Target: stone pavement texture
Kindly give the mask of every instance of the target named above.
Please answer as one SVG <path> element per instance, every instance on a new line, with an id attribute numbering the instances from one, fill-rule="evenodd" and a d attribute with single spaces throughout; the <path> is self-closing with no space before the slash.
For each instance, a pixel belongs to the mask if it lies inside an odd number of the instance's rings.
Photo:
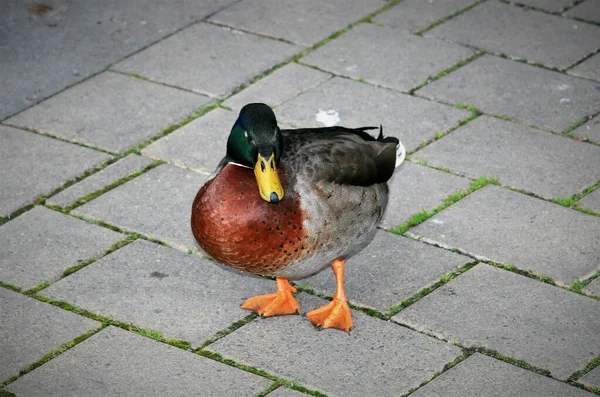
<path id="1" fill-rule="evenodd" d="M 600 396 L 600 2 L 596 0 L 446 0 L 314 0 L 304 1 L 248 0 L 91 2 L 58 0 L 32 2 L 0 1 L 0 394 L 4 396 L 333 396 Z M 384 133 L 401 138 L 410 154 L 390 182 L 390 202 L 381 228 L 370 246 L 347 262 L 346 287 L 356 324 L 352 332 L 317 331 L 303 315 L 260 319 L 238 307 L 247 297 L 274 291 L 274 281 L 227 270 L 205 256 L 193 239 L 189 225 L 190 207 L 196 193 L 224 155 L 227 136 L 240 108 L 250 101 L 272 105 L 282 127 L 383 125 Z M 331 298 L 335 287 L 331 270 L 297 281 L 302 314 Z"/>

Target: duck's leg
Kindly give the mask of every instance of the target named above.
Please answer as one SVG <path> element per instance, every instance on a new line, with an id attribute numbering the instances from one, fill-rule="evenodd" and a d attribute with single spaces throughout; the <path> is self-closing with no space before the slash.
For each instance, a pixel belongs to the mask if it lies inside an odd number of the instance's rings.
<path id="1" fill-rule="evenodd" d="M 277 291 L 276 293 L 257 296 L 247 299 L 241 306 L 240 308 L 254 311 L 263 316 L 271 316 L 293 314 L 298 314 L 300 309 L 299 304 L 292 294 L 292 293 L 297 291 L 289 282 L 286 278 L 280 277 L 276 277 Z"/>
<path id="2" fill-rule="evenodd" d="M 344 289 L 344 260 L 333 260 L 332 266 L 336 279 L 336 291 L 333 300 L 327 304 L 311 311 L 306 314 L 307 318 L 318 328 L 337 328 L 342 330 L 348 332 L 352 329 L 353 323 L 350 310 L 347 301 Z"/>

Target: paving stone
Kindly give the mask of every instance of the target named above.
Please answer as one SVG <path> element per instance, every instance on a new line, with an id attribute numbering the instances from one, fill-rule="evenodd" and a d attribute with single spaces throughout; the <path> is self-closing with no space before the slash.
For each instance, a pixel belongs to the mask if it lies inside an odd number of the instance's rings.
<path id="1" fill-rule="evenodd" d="M 454 193 L 468 188 L 471 184 L 470 180 L 461 177 L 409 162 L 405 162 L 401 167 L 397 169 L 392 179 L 388 182 L 390 189 L 390 196 L 386 213 L 381 226 L 389 230 L 406 222 L 413 215 L 424 210 L 430 210 L 442 204 L 444 199 Z"/>
<path id="2" fill-rule="evenodd" d="M 103 148 L 115 152 L 121 152 L 156 135 L 171 125 L 183 119 L 211 100 L 206 97 L 112 72 L 106 72 L 66 91 L 7 120 L 8 124 L 34 129 L 70 140 Z"/>
<path id="3" fill-rule="evenodd" d="M 595 191 L 590 194 L 586 196 L 580 201 L 578 205 L 585 208 L 589 209 L 595 212 L 600 214 L 600 189 L 596 189 Z"/>
<path id="4" fill-rule="evenodd" d="M 43 290 L 41 294 L 53 299 L 65 301 L 93 312 L 144 328 L 161 331 L 165 337 L 186 340 L 196 347 L 212 335 L 251 313 L 238 307 L 249 297 L 274 291 L 276 285 L 273 281 L 234 272 L 208 260 L 143 240 L 138 240 L 101 259 Z"/>
<path id="5" fill-rule="evenodd" d="M 472 397 L 486 396 L 493 397 L 510 397 L 533 396 L 556 397 L 593 397 L 593 394 L 558 381 L 481 354 L 477 353 L 467 359 L 424 386 L 411 395 L 415 397 L 451 396 Z"/>
<path id="6" fill-rule="evenodd" d="M 38 195 L 48 194 L 68 181 L 82 174 L 87 170 L 93 168 L 110 159 L 110 155 L 32 133 L 5 126 L 0 125 L 0 156 L 3 166 L 0 175 L 0 216 L 7 216 L 19 208 L 32 203 Z"/>
<path id="7" fill-rule="evenodd" d="M 408 151 L 414 149 L 422 142 L 433 138 L 437 132 L 448 130 L 461 120 L 469 116 L 470 112 L 412 96 L 396 93 L 389 90 L 339 77 L 335 77 L 315 87 L 286 102 L 277 108 L 276 115 L 279 121 L 297 127 L 323 127 L 324 123 L 316 121 L 320 116 L 329 111 L 338 117 L 337 123 L 329 123 L 349 127 L 376 126 L 383 125 L 384 134 L 399 137 Z"/>
<path id="8" fill-rule="evenodd" d="M 176 165 L 206 173 L 212 173 L 225 155 L 228 136 L 238 116 L 238 112 L 231 112 L 223 109 L 217 108 L 148 146 L 141 152 L 146 156 L 156 159 L 164 160 Z"/>
<path id="9" fill-rule="evenodd" d="M 600 278 L 598 278 L 594 280 L 583 289 L 583 291 L 587 294 L 588 294 L 600 297 Z"/>
<path id="10" fill-rule="evenodd" d="M 495 53 L 499 53 L 553 67 L 564 69 L 596 50 L 600 45 L 600 27 L 506 4 L 496 1 L 490 1 L 479 5 L 429 31 L 428 35 L 440 37 Z"/>
<path id="11" fill-rule="evenodd" d="M 600 167 L 600 148 L 591 145 L 510 122 L 486 116 L 482 116 L 455 131 L 450 135 L 431 144 L 414 154 L 412 158 L 425 161 L 429 164 L 450 169 L 474 177 L 490 176 L 497 178 L 504 184 L 529 191 L 547 198 L 563 198 L 579 193 L 597 181 Z"/>
<path id="12" fill-rule="evenodd" d="M 600 106 L 600 90 L 598 84 L 559 73 L 493 56 L 485 55 L 417 91 L 417 95 L 452 103 L 465 103 L 473 105 L 486 112 L 494 114 L 503 114 L 524 122 L 555 131 L 561 132 L 571 125 L 596 112 Z"/>
<path id="13" fill-rule="evenodd" d="M 516 3 L 525 5 L 536 8 L 555 13 L 563 11 L 566 8 L 572 6 L 575 0 L 518 0 Z"/>
<path id="14" fill-rule="evenodd" d="M 229 107 L 237 113 L 243 106 L 249 103 L 260 102 L 266 103 L 272 107 L 276 107 L 285 101 L 296 96 L 302 92 L 319 84 L 329 79 L 332 75 L 295 63 L 290 63 L 266 77 L 262 79 L 223 102 L 223 105 Z"/>
<path id="15" fill-rule="evenodd" d="M 293 380 L 310 389 L 318 390 L 332 396 L 402 395 L 429 379 L 447 363 L 460 354 L 460 350 L 456 347 L 391 323 L 373 318 L 353 310 L 354 328 L 350 334 L 330 329 L 319 332 L 306 318 L 299 316 L 282 316 L 255 320 L 214 343 L 206 348 L 224 356 L 266 371 L 277 376 Z M 303 312 L 324 304 L 324 300 L 301 293 L 298 297 Z M 335 371 L 331 370 L 331 364 L 335 363 Z"/>
<path id="16" fill-rule="evenodd" d="M 270 397 L 306 397 L 306 394 L 290 389 L 283 387 L 279 387 L 279 388 L 272 392 L 267 395 Z"/>
<path id="17" fill-rule="evenodd" d="M 474 51 L 458 45 L 431 38 L 425 38 L 390 28 L 382 27 L 368 23 L 364 23 L 357 26 L 337 39 L 332 41 L 301 59 L 302 62 L 313 65 L 336 74 L 364 80 L 377 85 L 388 87 L 407 92 L 426 81 L 430 77 L 473 55 Z"/>
<path id="18" fill-rule="evenodd" d="M 600 260 L 600 253 L 595 247 L 600 246 L 600 218 L 506 189 L 491 185 L 473 193 L 414 228 L 413 233 L 497 262 L 508 264 L 554 278 L 559 284 L 569 284 L 575 279 L 587 279 L 597 271 Z"/>
<path id="19" fill-rule="evenodd" d="M 89 3 L 65 0 L 54 0 L 47 3 L 51 8 L 40 15 L 35 15 L 22 0 L 3 0 L 0 18 L 0 46 L 3 54 L 10 54 L 10 59 L 3 55 L 0 70 L 0 119 L 28 107 L 92 74 L 100 72 L 113 63 L 193 22 L 202 19 L 235 0 L 212 0 L 208 1 L 180 0 L 175 8 L 170 0 L 155 0 L 145 1 L 142 6 L 135 2 L 124 2 L 117 0 Z"/>
<path id="20" fill-rule="evenodd" d="M 590 298 L 488 265 L 481 263 L 397 314 L 392 320 L 418 330 L 432 333 L 445 339 L 457 341 L 464 346 L 482 346 L 550 371 L 552 376 L 558 379 L 565 380 L 573 373 L 586 365 L 600 353 L 600 319 L 597 315 L 599 303 Z"/>
<path id="21" fill-rule="evenodd" d="M 371 244 L 362 252 L 348 260 L 345 272 L 345 285 L 348 298 L 351 302 L 386 312 L 392 305 L 397 304 L 436 282 L 444 274 L 472 261 L 472 259 L 404 237 L 380 230 Z M 335 290 L 335 279 L 331 271 L 324 271 L 300 282 L 332 296 Z"/>
<path id="22" fill-rule="evenodd" d="M 268 36 L 282 38 L 306 46 L 312 45 L 324 39 L 337 31 L 385 6 L 386 2 L 379 0 L 353 0 L 349 1 L 339 0 L 329 0 L 325 1 L 313 0 L 307 0 L 300 2 L 292 0 L 279 1 L 275 0 L 244 0 L 223 10 L 210 18 L 210 20 L 219 23 Z"/>
<path id="23" fill-rule="evenodd" d="M 163 164 L 75 209 L 73 213 L 91 218 L 105 221 L 129 231 L 135 231 L 168 243 L 176 247 L 184 250 L 197 248 L 190 226 L 190 214 L 192 203 L 197 192 L 204 183 L 206 176 L 165 164 Z"/>
<path id="24" fill-rule="evenodd" d="M 600 54 L 596 54 L 568 71 L 568 73 L 577 76 L 600 81 Z"/>
<path id="25" fill-rule="evenodd" d="M 254 396 L 268 387 L 272 381 L 203 357 L 135 334 L 115 327 L 108 327 L 8 386 L 8 390 L 23 397 L 34 396 L 80 396 L 181 396 Z M 76 376 L 65 376 L 65 374 L 76 374 Z"/>
<path id="26" fill-rule="evenodd" d="M 386 26 L 403 29 L 414 32 L 427 28 L 434 23 L 459 11 L 475 3 L 475 0 L 430 0 L 426 1 L 420 0 L 404 0 L 387 11 L 377 16 L 374 20 L 377 23 L 382 23 Z"/>
<path id="27" fill-rule="evenodd" d="M 579 137 L 586 137 L 590 140 L 595 142 L 600 143 L 600 116 L 596 116 L 581 126 L 576 129 L 571 133 Z"/>
<path id="28" fill-rule="evenodd" d="M 577 381 L 591 387 L 597 388 L 600 388 L 600 367 L 597 367 L 585 375 L 580 379 Z"/>
<path id="29" fill-rule="evenodd" d="M 578 18 L 595 22 L 600 23 L 600 5 L 597 1 L 593 0 L 588 0 L 579 4 L 568 11 L 564 15 L 566 16 Z"/>
<path id="30" fill-rule="evenodd" d="M 97 191 L 115 182 L 120 179 L 140 171 L 151 164 L 152 160 L 133 154 L 131 154 L 100 171 L 73 185 L 47 200 L 49 204 L 65 207 L 73 203 L 77 200 L 87 195 Z"/>
<path id="31" fill-rule="evenodd" d="M 63 271 L 86 260 L 103 254 L 108 248 L 124 238 L 122 234 L 79 220 L 46 208 L 38 206 L 0 227 L 0 246 L 4 248 L 0 258 L 0 278 L 2 282 L 18 286 L 24 289 L 30 289 L 45 281 L 57 281 L 61 276 Z"/>
<path id="32" fill-rule="evenodd" d="M 201 23 L 189 27 L 117 64 L 114 69 L 130 73 L 135 73 L 157 81 L 218 97 L 226 96 L 239 86 L 272 67 L 284 61 L 302 49 L 300 47 L 279 41 L 205 23 Z"/>
<path id="33" fill-rule="evenodd" d="M 74 339 L 78 336 L 102 325 L 97 322 L 47 304 L 4 288 L 0 288 L 0 335 L 0 354 L 2 358 L 0 362 L 0 382 L 4 381 L 13 376 L 18 375 L 20 370 L 38 361 L 47 353 Z"/>

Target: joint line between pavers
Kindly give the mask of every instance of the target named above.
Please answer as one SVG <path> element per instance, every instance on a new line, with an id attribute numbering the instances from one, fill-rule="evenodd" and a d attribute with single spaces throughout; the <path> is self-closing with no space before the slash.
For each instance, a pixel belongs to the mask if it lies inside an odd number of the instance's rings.
<path id="1" fill-rule="evenodd" d="M 487 0 L 480 0 L 476 2 L 447 16 L 440 19 L 434 22 L 425 28 L 420 30 L 414 33 L 421 36 L 428 31 L 446 22 L 451 19 L 452 19 L 461 14 L 462 14 L 471 9 L 486 1 Z"/>
<path id="2" fill-rule="evenodd" d="M 166 87 L 193 94 L 199 96 L 206 97 L 212 99 L 220 99 L 213 95 L 208 93 L 200 92 L 189 89 L 175 85 L 170 84 L 152 79 L 142 75 L 135 73 L 130 73 L 117 70 L 113 69 L 109 69 L 105 72 L 109 73 L 113 73 L 128 77 L 137 79 L 154 84 L 157 84 Z"/>

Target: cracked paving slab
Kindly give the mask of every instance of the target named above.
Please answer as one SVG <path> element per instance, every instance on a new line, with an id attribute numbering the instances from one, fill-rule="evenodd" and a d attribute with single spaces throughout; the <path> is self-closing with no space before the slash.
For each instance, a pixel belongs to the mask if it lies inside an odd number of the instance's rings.
<path id="1" fill-rule="evenodd" d="M 274 281 L 235 272 L 206 259 L 143 240 L 138 240 L 116 251 L 43 290 L 40 294 L 55 300 L 66 301 L 78 307 L 143 328 L 148 328 L 162 332 L 165 337 L 189 341 L 196 348 L 212 335 L 251 313 L 238 307 L 250 296 L 271 292 L 275 287 Z"/>
<path id="2" fill-rule="evenodd" d="M 493 185 L 489 185 L 471 194 L 412 229 L 412 233 L 432 241 L 457 248 L 464 252 L 505 264 L 511 264 L 521 269 L 552 277 L 559 284 L 568 285 L 574 280 L 582 280 L 590 277 L 599 270 L 600 258 L 600 218 Z"/>
<path id="3" fill-rule="evenodd" d="M 480 346 L 497 351 L 505 355 L 549 371 L 554 378 L 565 380 L 600 354 L 600 319 L 598 315 L 598 302 L 593 299 L 504 270 L 480 263 L 394 316 L 392 320 L 423 332 L 430 332 L 446 340 L 456 341 L 465 347 Z"/>
<path id="4" fill-rule="evenodd" d="M 264 378 L 200 356 L 141 336 L 116 327 L 110 326 L 40 367 L 7 386 L 7 390 L 16 394 L 20 397 L 37 397 L 41 393 L 45 396 L 88 396 L 92 397 L 117 396 L 190 396 L 194 395 L 213 396 L 254 396 L 268 387 L 273 382 Z M 77 373 L 77 377 L 64 375 Z"/>
<path id="5" fill-rule="evenodd" d="M 287 379 L 294 379 L 309 389 L 319 390 L 331 396 L 402 395 L 431 377 L 442 369 L 446 363 L 454 360 L 462 352 L 459 348 L 386 321 L 380 320 L 353 310 L 354 328 L 349 334 L 333 329 L 318 331 L 306 318 L 299 316 L 285 316 L 257 319 L 210 345 L 206 348 L 241 363 L 250 365 Z M 319 298 L 302 293 L 297 296 L 303 313 L 327 302 Z M 331 363 L 335 363 L 335 371 L 331 370 Z"/>

